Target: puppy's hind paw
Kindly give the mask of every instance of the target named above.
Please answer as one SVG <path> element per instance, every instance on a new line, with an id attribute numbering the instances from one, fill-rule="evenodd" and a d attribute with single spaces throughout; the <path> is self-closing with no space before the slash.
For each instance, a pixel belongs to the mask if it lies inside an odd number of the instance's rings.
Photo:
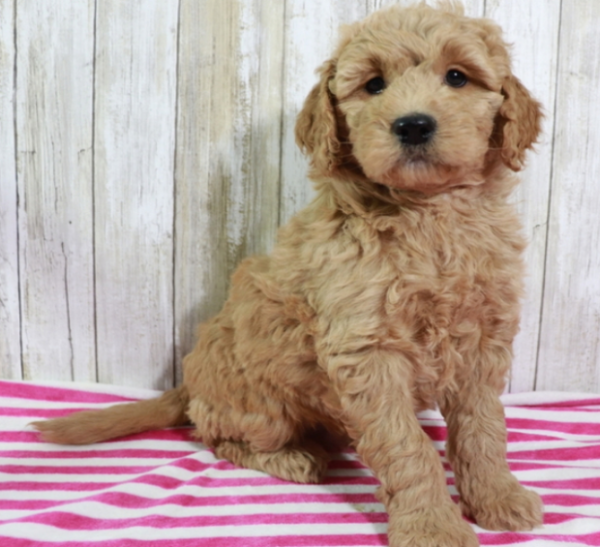
<path id="1" fill-rule="evenodd" d="M 241 442 L 223 441 L 214 450 L 216 457 L 229 460 L 236 465 L 261 471 L 284 480 L 300 483 L 316 483 L 320 482 L 327 469 L 329 458 L 328 454 L 318 446 L 308 443 L 305 448 L 293 447 L 285 447 L 273 452 L 255 452 L 251 450 L 248 444 Z"/>

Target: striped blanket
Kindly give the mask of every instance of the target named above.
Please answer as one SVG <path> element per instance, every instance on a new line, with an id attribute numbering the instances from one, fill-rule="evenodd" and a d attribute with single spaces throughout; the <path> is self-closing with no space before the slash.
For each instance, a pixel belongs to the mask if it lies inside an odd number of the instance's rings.
<path id="1" fill-rule="evenodd" d="M 335 456 L 323 485 L 292 484 L 215 459 L 211 451 L 190 439 L 188 428 L 149 432 L 92 446 L 66 447 L 41 443 L 27 423 L 40 418 L 62 416 L 74 410 L 100 408 L 110 404 L 154 396 L 155 392 L 86 384 L 41 384 L 0 381 L 0 545 L 8 547 L 49 546 L 125 547 L 146 545 L 160 547 L 230 547 L 363 546 L 386 545 L 387 515 L 373 496 L 378 482 L 350 450 Z M 536 393 L 504 396 L 509 434 L 509 465 L 521 482 L 541 494 L 546 506 L 544 527 L 528 533 L 494 533 L 475 528 L 482 545 L 525 545 L 529 546 L 600 545 L 600 398 L 587 395 Z M 438 412 L 427 412 L 420 415 L 421 423 L 442 455 L 446 430 Z M 448 489 L 456 497 L 452 473 L 446 464 Z"/>

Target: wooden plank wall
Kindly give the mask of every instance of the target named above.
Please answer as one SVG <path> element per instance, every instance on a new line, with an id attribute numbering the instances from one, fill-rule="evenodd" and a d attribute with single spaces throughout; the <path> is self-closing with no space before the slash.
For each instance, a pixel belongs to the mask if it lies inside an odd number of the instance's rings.
<path id="1" fill-rule="evenodd" d="M 181 357 L 193 346 L 195 324 L 218 311 L 227 293 L 229 275 L 243 256 L 270 250 L 278 228 L 309 200 L 313 192 L 305 177 L 306 163 L 293 142 L 294 117 L 316 79 L 314 71 L 332 48 L 337 27 L 392 2 L 384 0 L 281 0 L 63 0 L 1 0 L 0 5 L 0 377 L 18 379 L 98 381 L 165 389 L 180 379 Z M 529 241 L 527 292 L 510 390 L 600 391 L 600 186 L 600 112 L 596 95 L 600 84 L 600 4 L 594 0 L 566 4 L 563 0 L 470 0 L 465 3 L 469 15 L 491 17 L 502 25 L 513 47 L 515 72 L 545 105 L 544 135 L 515 195 Z"/>

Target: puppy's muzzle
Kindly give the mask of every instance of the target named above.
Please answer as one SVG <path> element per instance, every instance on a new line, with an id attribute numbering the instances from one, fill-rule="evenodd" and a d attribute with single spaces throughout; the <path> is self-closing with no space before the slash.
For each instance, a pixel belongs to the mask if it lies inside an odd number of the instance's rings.
<path id="1" fill-rule="evenodd" d="M 435 133 L 437 126 L 435 119 L 428 115 L 424 114 L 413 114 L 396 119 L 392 124 L 392 131 L 398 138 L 403 146 L 416 146 L 425 144 L 429 142 Z"/>

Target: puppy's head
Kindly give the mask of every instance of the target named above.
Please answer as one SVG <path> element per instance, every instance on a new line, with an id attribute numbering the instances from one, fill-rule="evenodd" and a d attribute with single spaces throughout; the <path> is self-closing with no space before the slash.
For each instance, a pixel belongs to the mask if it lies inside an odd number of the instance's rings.
<path id="1" fill-rule="evenodd" d="M 311 157 L 312 177 L 342 177 L 349 172 L 392 188 L 437 192 L 453 186 L 474 185 L 482 182 L 486 169 L 501 162 L 514 171 L 522 167 L 525 152 L 535 140 L 540 130 L 540 106 L 511 73 L 509 57 L 499 28 L 489 20 L 467 18 L 455 7 L 436 9 L 420 4 L 410 8 L 395 7 L 375 13 L 364 21 L 345 28 L 336 53 L 320 68 L 320 81 L 310 93 L 297 119 L 296 136 L 298 143 Z"/>

